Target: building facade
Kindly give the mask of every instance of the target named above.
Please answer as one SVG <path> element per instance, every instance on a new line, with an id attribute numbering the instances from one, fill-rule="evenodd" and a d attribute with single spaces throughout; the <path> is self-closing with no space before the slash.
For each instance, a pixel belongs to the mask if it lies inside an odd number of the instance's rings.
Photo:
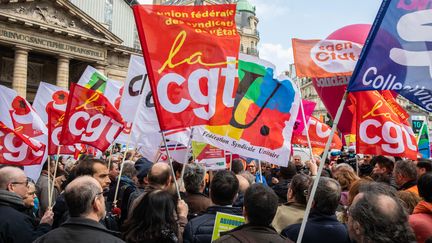
<path id="1" fill-rule="evenodd" d="M 259 20 L 256 16 L 256 10 L 254 6 L 250 4 L 248 0 L 153 0 L 153 4 L 172 5 L 203 5 L 220 4 L 224 4 L 235 3 L 237 6 L 237 10 L 235 18 L 238 32 L 241 38 L 240 52 L 243 53 L 256 56 L 260 56 L 257 47 L 257 46 L 260 39 L 258 30 L 257 28 Z"/>
<path id="2" fill-rule="evenodd" d="M 91 65 L 105 74 L 110 78 L 117 80 L 122 80 L 126 77 L 130 54 L 141 54 L 139 50 L 123 45 L 124 41 L 103 24 L 98 21 L 70 1 L 64 0 L 15 1 L 0 1 L 0 84 L 13 88 L 22 96 L 27 98 L 30 102 L 34 99 L 40 80 L 67 88 L 70 82 L 77 82 L 87 65 Z M 131 12 L 127 14 L 133 18 L 131 9 L 127 6 Z M 113 0 L 113 2 L 125 2 L 122 0 Z M 131 40 L 130 46 L 134 46 Z M 95 1 L 85 1 L 94 3 Z M 113 23 L 112 28 L 116 28 Z"/>

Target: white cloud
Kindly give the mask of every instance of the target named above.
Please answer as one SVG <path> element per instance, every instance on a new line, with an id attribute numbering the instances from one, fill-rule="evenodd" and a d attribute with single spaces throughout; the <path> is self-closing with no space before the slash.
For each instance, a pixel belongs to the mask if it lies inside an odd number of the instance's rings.
<path id="1" fill-rule="evenodd" d="M 137 1 L 141 4 L 153 4 L 153 0 L 139 0 Z"/>
<path id="2" fill-rule="evenodd" d="M 259 51 L 260 57 L 261 58 L 270 62 L 276 65 L 276 70 L 277 74 L 279 74 L 284 71 L 288 71 L 289 69 L 289 64 L 291 64 L 294 62 L 293 55 L 293 51 L 292 47 L 286 48 L 284 48 L 281 44 L 265 43 L 260 43 L 258 47 Z"/>
<path id="3" fill-rule="evenodd" d="M 273 18 L 282 16 L 287 14 L 291 11 L 290 10 L 286 5 L 285 0 L 275 0 L 271 1 L 265 0 L 249 0 L 249 1 L 252 5 L 256 6 L 256 14 L 258 18 Z"/>

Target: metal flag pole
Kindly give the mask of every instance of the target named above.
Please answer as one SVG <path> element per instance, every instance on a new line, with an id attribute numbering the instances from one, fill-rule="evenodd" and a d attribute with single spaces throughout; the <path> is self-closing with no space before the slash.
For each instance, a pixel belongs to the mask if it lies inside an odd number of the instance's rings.
<path id="1" fill-rule="evenodd" d="M 165 147 L 167 154 L 168 159 L 170 164 L 171 169 L 174 180 L 175 185 L 177 194 L 178 195 L 178 199 L 181 200 L 181 197 L 178 184 L 176 179 L 175 178 L 175 174 L 173 166 L 172 159 L 169 153 L 169 150 L 167 145 L 165 136 L 164 131 L 161 131 L 162 137 Z"/>
<path id="2" fill-rule="evenodd" d="M 302 115 L 303 122 L 304 124 L 304 128 L 306 131 L 306 135 L 309 149 L 310 155 L 310 159 L 313 160 L 313 152 L 311 143 L 309 134 L 309 130 L 308 121 L 306 121 L 305 115 L 304 108 L 302 100 L 302 94 L 298 80 L 298 79 L 296 80 L 298 91 L 299 91 L 300 99 L 300 107 Z"/>
<path id="3" fill-rule="evenodd" d="M 47 160 L 48 166 L 48 175 L 47 173 L 48 182 L 47 187 L 48 185 L 48 199 L 49 197 L 48 203 L 48 207 L 51 208 L 52 202 L 51 197 L 52 199 L 51 194 L 51 189 L 50 191 L 51 187 L 50 184 L 51 184 L 50 180 L 51 176 L 50 175 L 51 171 L 50 164 L 51 162 L 50 155 L 48 155 L 48 162 Z"/>
<path id="4" fill-rule="evenodd" d="M 348 96 L 348 91 L 346 91 L 341 102 L 336 114 L 332 127 L 330 135 L 328 139 L 325 147 L 323 156 L 322 156 L 318 171 L 315 179 L 313 185 L 312 189 L 310 193 L 305 212 L 302 222 L 298 237 L 296 242 L 301 243 L 304 233 L 305 228 L 310 212 L 312 204 L 321 175 L 328 153 L 332 139 L 336 131 L 337 125 L 339 121 Z"/>
<path id="5" fill-rule="evenodd" d="M 132 132 L 131 132 L 128 137 L 124 153 L 123 154 L 122 162 L 121 165 L 118 177 L 117 176 L 117 181 L 114 198 L 113 201 L 113 205 L 114 207 L 118 206 L 116 204 L 118 200 L 117 199 L 118 194 L 119 186 L 121 179 L 122 174 L 125 160 L 127 152 L 129 148 L 129 144 L 131 139 Z"/>
<path id="6" fill-rule="evenodd" d="M 188 164 L 189 152 L 192 145 L 192 141 L 193 137 L 194 128 L 191 128 L 191 133 L 190 137 L 186 150 L 184 161 L 181 173 L 181 181 L 184 186 L 183 178 L 186 165 Z"/>
<path id="7" fill-rule="evenodd" d="M 111 163 L 113 150 L 115 142 L 114 144 L 114 141 L 111 145 L 110 154 L 109 152 L 108 166 L 108 170 L 110 170 Z"/>
<path id="8" fill-rule="evenodd" d="M 261 160 L 258 160 L 259 171 L 260 179 L 260 183 L 263 183 L 262 173 L 261 164 Z"/>

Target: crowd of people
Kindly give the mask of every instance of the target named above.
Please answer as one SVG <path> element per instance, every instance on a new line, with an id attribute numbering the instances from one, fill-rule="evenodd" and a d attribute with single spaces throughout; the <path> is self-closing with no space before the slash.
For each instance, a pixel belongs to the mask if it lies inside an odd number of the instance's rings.
<path id="1" fill-rule="evenodd" d="M 7 166 L 0 167 L 0 242 L 176 242 L 199 243 L 211 242 L 217 212 L 245 217 L 245 223 L 229 231 L 223 232 L 217 242 L 295 242 L 299 235 L 308 200 L 312 200 L 312 206 L 301 242 L 330 242 L 334 243 L 365 242 L 432 242 L 432 161 L 427 159 L 410 160 L 380 155 L 363 155 L 353 163 L 348 159 L 341 159 L 340 155 L 332 154 L 325 162 L 323 171 L 316 188 L 315 196 L 310 199 L 313 183 L 316 179 L 320 161 L 319 157 L 304 161 L 300 156 L 294 155 L 287 167 L 283 167 L 236 158 L 226 170 L 209 171 L 201 164 L 190 161 L 186 166 L 174 161 L 172 169 L 169 163 L 161 162 L 154 163 L 129 151 L 123 161 L 122 154 L 116 153 L 101 159 L 83 155 L 79 160 L 60 158 L 56 172 L 57 176 L 53 179 L 56 163 L 55 157 L 45 163 L 38 181 L 34 182 L 27 178 L 22 168 Z"/>

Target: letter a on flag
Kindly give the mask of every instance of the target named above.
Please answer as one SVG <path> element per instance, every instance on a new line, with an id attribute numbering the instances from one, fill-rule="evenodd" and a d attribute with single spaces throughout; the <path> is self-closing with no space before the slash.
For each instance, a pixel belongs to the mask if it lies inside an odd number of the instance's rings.
<path id="1" fill-rule="evenodd" d="M 229 123 L 229 118 L 223 115 L 232 112 L 234 101 L 234 94 L 238 83 L 236 66 L 240 44 L 235 22 L 236 5 L 232 4 L 224 5 L 184 6 L 135 5 L 133 9 L 151 86 L 152 92 L 161 129 L 165 131 L 180 128 L 185 128 L 197 125 L 225 125 Z M 160 37 L 163 32 L 163 38 Z"/>
<path id="2" fill-rule="evenodd" d="M 348 91 L 377 90 L 393 90 L 419 106 L 432 113 L 432 47 L 431 43 L 432 23 L 432 11 L 431 6 L 428 1 L 408 1 L 384 0 L 379 11 L 374 24 L 355 70 L 348 86 Z"/>
<path id="3" fill-rule="evenodd" d="M 76 84 L 72 84 L 70 92 L 64 120 L 60 142 L 61 145 L 72 145 L 78 143 L 83 143 L 95 147 L 101 151 L 105 151 L 119 134 L 123 128 L 123 124 L 124 122 L 120 114 L 108 100 L 105 96 L 98 92 Z"/>

